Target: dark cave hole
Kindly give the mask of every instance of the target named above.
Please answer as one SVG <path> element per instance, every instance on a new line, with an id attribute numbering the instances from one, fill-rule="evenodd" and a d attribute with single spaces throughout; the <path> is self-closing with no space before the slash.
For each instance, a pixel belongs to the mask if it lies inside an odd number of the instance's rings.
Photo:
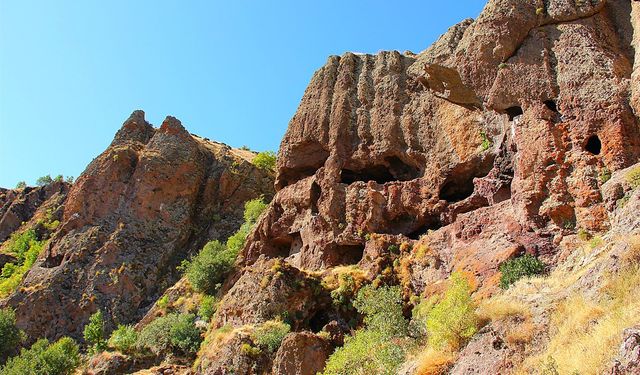
<path id="1" fill-rule="evenodd" d="M 442 221 L 437 217 L 431 219 L 426 223 L 413 231 L 407 234 L 407 238 L 408 237 L 413 240 L 419 240 L 421 236 L 425 235 L 431 230 L 436 230 L 442 227 Z"/>
<path id="2" fill-rule="evenodd" d="M 509 121 L 513 121 L 517 116 L 523 115 L 524 112 L 523 111 L 522 107 L 518 106 L 514 106 L 506 109 L 505 111 L 509 117 Z"/>
<path id="3" fill-rule="evenodd" d="M 311 202 L 311 213 L 316 215 L 319 211 L 318 210 L 318 204 L 317 206 L 321 193 L 321 188 L 315 181 L 312 183 L 310 195 L 311 194 L 310 198 Z"/>
<path id="4" fill-rule="evenodd" d="M 470 197 L 474 191 L 474 178 L 484 177 L 490 172 L 493 166 L 493 158 L 472 163 L 462 164 L 451 170 L 442 186 L 439 194 L 439 198 L 450 203 L 458 202 Z"/>
<path id="5" fill-rule="evenodd" d="M 557 113 L 559 112 L 557 106 L 557 104 L 555 100 L 546 100 L 545 102 L 544 100 L 544 105 L 550 110 Z"/>
<path id="6" fill-rule="evenodd" d="M 303 242 L 301 236 L 299 232 L 297 232 L 290 234 L 290 235 L 292 239 L 289 248 L 289 256 L 299 253 L 303 246 Z"/>
<path id="7" fill-rule="evenodd" d="M 364 253 L 364 245 L 337 245 L 335 250 L 338 255 L 340 260 L 340 264 L 347 265 L 351 265 L 356 264 L 362 260 Z"/>
<path id="8" fill-rule="evenodd" d="M 395 156 L 389 156 L 384 159 L 384 164 L 372 165 L 357 169 L 348 169 L 346 168 L 341 171 L 341 183 L 350 184 L 359 181 L 374 181 L 380 184 L 396 181 L 406 181 L 416 179 L 419 175 L 419 170 L 416 168 L 404 162 L 399 158 Z"/>
<path id="9" fill-rule="evenodd" d="M 330 320 L 328 315 L 326 311 L 322 310 L 318 310 L 309 320 L 309 328 L 315 333 L 320 332 L 325 325 L 328 324 Z"/>
<path id="10" fill-rule="evenodd" d="M 598 155 L 601 153 L 602 145 L 600 140 L 598 136 L 596 135 L 591 135 L 593 136 L 589 137 L 587 141 L 585 146 L 585 150 L 591 153 L 591 154 Z"/>
<path id="11" fill-rule="evenodd" d="M 279 172 L 280 176 L 279 181 L 276 187 L 278 190 L 290 185 L 307 177 L 312 176 L 324 165 L 330 154 L 318 142 L 309 142 L 297 146 L 290 150 L 288 159 L 291 160 L 293 165 L 283 168 Z"/>
<path id="12" fill-rule="evenodd" d="M 473 177 L 462 182 L 458 181 L 449 181 L 444 184 L 440 192 L 440 199 L 446 200 L 448 202 L 456 202 L 461 201 L 469 197 L 473 194 L 474 190 Z"/>

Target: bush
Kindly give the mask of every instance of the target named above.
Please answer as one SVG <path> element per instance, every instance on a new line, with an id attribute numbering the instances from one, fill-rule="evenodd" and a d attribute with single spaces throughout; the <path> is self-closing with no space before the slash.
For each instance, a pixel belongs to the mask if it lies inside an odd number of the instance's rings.
<path id="1" fill-rule="evenodd" d="M 163 317 L 159 317 L 143 328 L 138 337 L 136 345 L 139 350 L 147 350 L 157 355 L 161 355 L 170 351 L 176 353 L 189 355 L 193 354 L 198 350 L 201 340 L 200 332 L 195 325 L 195 316 L 192 314 L 169 314 Z"/>
<path id="2" fill-rule="evenodd" d="M 50 175 L 45 175 L 47 176 L 42 176 L 37 179 L 36 181 L 36 185 L 41 187 L 52 183 L 53 181 L 53 180 Z"/>
<path id="3" fill-rule="evenodd" d="M 290 325 L 276 319 L 266 322 L 256 329 L 253 334 L 255 343 L 260 346 L 265 348 L 270 352 L 275 352 L 280 346 L 284 338 L 290 331 Z"/>
<path id="4" fill-rule="evenodd" d="M 16 184 L 15 189 L 23 189 L 27 186 L 25 181 L 20 181 Z"/>
<path id="5" fill-rule="evenodd" d="M 400 345 L 395 342 L 389 340 L 387 336 L 378 331 L 365 329 L 356 331 L 353 337 L 346 337 L 344 346 L 336 349 L 334 353 L 329 357 L 323 375 L 330 375 L 359 374 L 381 374 L 387 375 L 395 374 L 397 369 L 404 361 L 406 354 L 405 349 Z"/>
<path id="6" fill-rule="evenodd" d="M 22 349 L 19 355 L 8 360 L 5 365 L 0 371 L 0 375 L 62 375 L 71 374 L 80 362 L 79 350 L 77 345 L 71 338 L 65 337 L 50 345 L 47 339 L 41 339 L 34 343 L 30 349 Z"/>
<path id="7" fill-rule="evenodd" d="M 638 167 L 635 167 L 626 174 L 626 179 L 633 189 L 640 187 L 640 166 L 636 166 Z"/>
<path id="8" fill-rule="evenodd" d="M 367 328 L 357 330 L 353 336 L 346 339 L 343 347 L 336 350 L 330 357 L 325 368 L 324 374 L 329 375 L 350 373 L 363 374 L 394 374 L 396 369 L 403 363 L 406 355 L 406 350 L 402 342 L 402 337 L 406 332 L 407 324 L 402 314 L 402 304 L 401 291 L 399 287 L 378 287 L 366 286 L 359 291 L 354 305 L 360 313 L 365 315 L 364 321 Z"/>
<path id="9" fill-rule="evenodd" d="M 276 160 L 276 156 L 275 152 L 271 151 L 265 151 L 257 154 L 252 161 L 253 165 L 254 165 L 260 169 L 268 171 L 273 171 L 275 168 Z"/>
<path id="10" fill-rule="evenodd" d="M 83 332 L 83 336 L 86 341 L 90 345 L 89 352 L 93 354 L 102 352 L 106 349 L 107 345 L 105 338 L 104 318 L 101 310 L 99 310 L 91 315 L 88 324 L 84 328 Z"/>
<path id="11" fill-rule="evenodd" d="M 407 334 L 407 324 L 402 312 L 402 303 L 401 290 L 399 286 L 375 288 L 368 284 L 359 291 L 353 305 L 359 312 L 365 316 L 364 319 L 367 329 L 379 331 L 384 334 L 390 336 L 401 336 Z"/>
<path id="12" fill-rule="evenodd" d="M 509 260 L 500 265 L 499 269 L 501 273 L 500 282 L 500 287 L 504 289 L 508 289 L 510 285 L 511 285 L 523 277 L 529 277 L 543 273 L 545 269 L 544 263 L 535 257 L 529 254 L 520 257 Z"/>
<path id="13" fill-rule="evenodd" d="M 183 268 L 186 269 L 185 275 L 195 290 L 203 293 L 214 294 L 219 286 L 233 266 L 237 255 L 233 252 L 228 250 L 225 246 L 218 241 L 211 241 L 205 245 L 198 255 L 191 260 L 183 263 Z"/>
<path id="14" fill-rule="evenodd" d="M 14 233 L 9 240 L 8 252 L 15 256 L 17 260 L 4 265 L 0 274 L 0 298 L 3 298 L 15 290 L 22 280 L 23 276 L 31 267 L 36 260 L 44 245 L 44 241 L 38 241 L 34 230 L 30 229 L 21 233 Z"/>
<path id="15" fill-rule="evenodd" d="M 427 331 L 429 344 L 436 349 L 443 349 L 448 348 L 456 350 L 467 340 L 475 334 L 478 328 L 478 321 L 475 311 L 476 307 L 471 297 L 471 288 L 468 281 L 459 273 L 452 273 L 450 280 L 450 284 L 444 294 L 442 300 L 434 304 L 432 309 L 426 315 L 425 327 Z"/>
<path id="16" fill-rule="evenodd" d="M 206 295 L 202 299 L 198 312 L 198 316 L 204 320 L 208 322 L 211 318 L 215 312 L 217 307 L 217 301 L 215 297 Z"/>
<path id="17" fill-rule="evenodd" d="M 108 341 L 108 346 L 113 349 L 117 350 L 123 353 L 129 354 L 134 351 L 137 339 L 137 333 L 132 326 L 128 325 L 119 325 L 117 329 L 113 331 Z"/>
<path id="18" fill-rule="evenodd" d="M 16 322 L 15 311 L 9 307 L 4 309 L 0 309 L 0 357 L 10 353 L 24 340 L 24 333 L 16 327 Z"/>

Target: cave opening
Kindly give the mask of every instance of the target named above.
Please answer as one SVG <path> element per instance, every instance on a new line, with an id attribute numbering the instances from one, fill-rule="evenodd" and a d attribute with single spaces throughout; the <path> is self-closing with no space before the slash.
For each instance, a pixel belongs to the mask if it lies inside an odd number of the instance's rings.
<path id="1" fill-rule="evenodd" d="M 474 179 L 485 176 L 490 172 L 493 167 L 493 159 L 487 158 L 487 159 L 459 165 L 451 170 L 449 172 L 440 190 L 439 198 L 450 203 L 458 202 L 468 198 L 474 193 Z"/>
<path id="2" fill-rule="evenodd" d="M 598 155 L 601 153 L 602 147 L 601 141 L 597 135 L 591 135 L 593 136 L 589 137 L 584 147 L 586 151 L 594 155 Z"/>
<path id="3" fill-rule="evenodd" d="M 359 263 L 362 259 L 364 255 L 364 245 L 337 245 L 335 250 L 340 260 L 339 264 L 346 265 L 351 265 Z"/>
<path id="4" fill-rule="evenodd" d="M 418 228 L 407 234 L 407 238 L 408 237 L 413 240 L 419 240 L 422 236 L 426 234 L 431 230 L 436 230 L 442 227 L 443 225 L 439 217 L 434 217 L 429 219 L 426 223 L 418 227 Z"/>
<path id="5" fill-rule="evenodd" d="M 319 212 L 318 207 L 318 203 L 321 193 L 321 188 L 315 181 L 312 183 L 310 195 L 311 205 L 311 212 L 312 214 L 316 214 Z"/>
<path id="6" fill-rule="evenodd" d="M 445 200 L 448 202 L 458 202 L 463 200 L 469 197 L 473 194 L 474 190 L 473 177 L 466 179 L 462 181 L 458 181 L 452 180 L 445 183 L 442 188 L 439 195 L 440 199 Z"/>
<path id="7" fill-rule="evenodd" d="M 322 309 L 317 311 L 309 320 L 309 327 L 312 332 L 316 333 L 320 332 L 325 325 L 329 323 L 330 319 L 326 311 L 327 310 Z"/>
<path id="8" fill-rule="evenodd" d="M 396 181 L 407 181 L 415 179 L 419 176 L 419 170 L 415 167 L 406 163 L 396 156 L 389 156 L 384 159 L 383 164 L 376 164 L 354 169 L 345 168 L 341 172 L 341 183 L 350 184 L 359 181 L 367 182 L 374 181 L 380 184 Z"/>
<path id="9" fill-rule="evenodd" d="M 506 109 L 505 111 L 509 117 L 509 121 L 513 121 L 517 116 L 520 116 L 524 114 L 522 107 L 518 106 L 514 106 Z"/>
<path id="10" fill-rule="evenodd" d="M 550 110 L 557 113 L 559 112 L 558 110 L 556 101 L 551 99 L 549 100 L 544 101 L 544 105 Z"/>

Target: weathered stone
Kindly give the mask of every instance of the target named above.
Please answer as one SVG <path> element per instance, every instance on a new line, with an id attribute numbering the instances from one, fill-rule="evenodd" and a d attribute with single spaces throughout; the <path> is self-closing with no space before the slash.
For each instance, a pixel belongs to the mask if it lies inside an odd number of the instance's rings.
<path id="1" fill-rule="evenodd" d="M 276 354 L 272 370 L 272 374 L 285 375 L 314 375 L 323 370 L 327 359 L 332 351 L 332 347 L 323 339 L 309 332 L 295 332 L 286 336 Z"/>

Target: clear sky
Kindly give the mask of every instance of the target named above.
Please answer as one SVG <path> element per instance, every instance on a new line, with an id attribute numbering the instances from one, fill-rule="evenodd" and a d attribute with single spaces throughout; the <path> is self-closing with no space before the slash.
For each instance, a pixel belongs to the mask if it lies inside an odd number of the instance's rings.
<path id="1" fill-rule="evenodd" d="M 92 159 L 105 149 L 124 120 L 136 109 L 144 109 L 148 121 L 158 127 L 166 115 L 177 116 L 190 132 L 238 147 L 246 145 L 255 150 L 276 150 L 313 72 L 323 65 L 329 55 L 340 55 L 347 51 L 373 53 L 381 50 L 422 51 L 450 26 L 468 17 L 475 18 L 485 4 L 484 0 L 445 1 L 325 0 L 248 1 L 84 0 L 0 0 L 0 186 L 13 187 L 22 179 L 33 185 L 37 177 L 48 174 L 78 176 Z"/>

